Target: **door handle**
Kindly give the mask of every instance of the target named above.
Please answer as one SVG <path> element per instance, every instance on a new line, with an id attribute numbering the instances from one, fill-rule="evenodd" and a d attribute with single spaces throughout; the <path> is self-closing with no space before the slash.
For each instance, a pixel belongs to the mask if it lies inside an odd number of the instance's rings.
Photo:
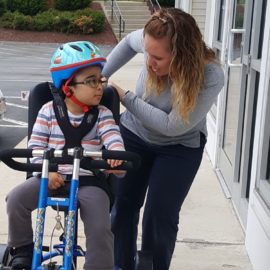
<path id="1" fill-rule="evenodd" d="M 233 47 L 234 35 L 237 34 L 243 34 L 245 33 L 245 29 L 232 29 L 231 28 L 229 37 L 228 54 L 228 65 L 231 67 L 242 67 L 242 49 L 241 47 L 240 63 L 233 63 L 232 56 L 233 51 Z"/>

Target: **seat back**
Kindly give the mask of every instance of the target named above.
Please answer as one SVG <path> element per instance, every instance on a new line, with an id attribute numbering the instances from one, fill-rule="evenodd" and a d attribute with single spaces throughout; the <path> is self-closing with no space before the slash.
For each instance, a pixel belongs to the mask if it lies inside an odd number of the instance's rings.
<path id="1" fill-rule="evenodd" d="M 28 110 L 28 140 L 29 140 L 32 132 L 33 126 L 36 120 L 39 111 L 44 104 L 53 99 L 49 86 L 49 82 L 43 82 L 36 85 L 31 91 L 30 89 L 28 104 L 29 109 Z M 115 120 L 117 124 L 119 124 L 120 114 L 120 102 L 119 97 L 115 89 L 111 86 L 107 86 L 104 90 L 104 93 L 101 102 L 101 104 L 105 106 L 112 111 Z"/>
<path id="2" fill-rule="evenodd" d="M 30 90 L 28 102 L 28 140 L 30 139 L 32 132 L 33 127 L 37 117 L 39 111 L 43 105 L 53 99 L 52 93 L 51 93 L 48 82 L 44 82 L 37 84 L 34 88 Z M 104 93 L 101 102 L 101 104 L 105 106 L 112 111 L 116 124 L 119 124 L 120 116 L 120 100 L 118 94 L 112 86 L 108 86 L 104 89 Z M 28 172 L 26 178 L 30 178 L 33 174 Z M 29 162 L 29 160 L 26 161 Z"/>
<path id="3" fill-rule="evenodd" d="M 31 91 L 30 89 L 28 104 L 29 109 L 28 110 L 28 140 L 30 139 L 33 127 L 37 117 L 39 111 L 43 105 L 53 99 L 49 86 L 49 82 L 38 83 Z M 119 124 L 120 114 L 120 102 L 118 94 L 112 86 L 108 86 L 104 89 L 104 93 L 101 102 L 101 104 L 105 106 L 112 111 L 115 120 L 117 124 Z M 75 247 L 77 244 L 77 231 L 78 215 L 76 219 L 76 225 L 74 243 Z M 76 270 L 77 261 L 77 257 L 74 255 L 73 260 Z M 65 207 L 61 207 L 59 211 L 65 211 L 65 215 L 67 215 Z M 27 179 L 33 174 L 27 172 Z M 55 206 L 52 208 L 56 210 Z M 78 213 L 76 211 L 76 216 Z"/>

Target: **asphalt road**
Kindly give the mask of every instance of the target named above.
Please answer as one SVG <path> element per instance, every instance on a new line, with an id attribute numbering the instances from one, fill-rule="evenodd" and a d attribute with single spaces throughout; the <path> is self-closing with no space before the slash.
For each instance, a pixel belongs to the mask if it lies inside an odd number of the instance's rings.
<path id="1" fill-rule="evenodd" d="M 44 81 L 50 81 L 49 65 L 51 56 L 54 51 L 60 44 L 42 43 L 31 43 L 9 42 L 0 42 L 0 87 L 6 99 L 7 105 L 7 112 L 4 118 L 0 123 L 0 149 L 12 148 L 20 142 L 27 134 L 28 102 L 27 100 L 22 100 L 22 93 L 31 89 L 37 84 Z M 112 47 L 108 46 L 99 46 L 105 56 L 108 54 Z"/>

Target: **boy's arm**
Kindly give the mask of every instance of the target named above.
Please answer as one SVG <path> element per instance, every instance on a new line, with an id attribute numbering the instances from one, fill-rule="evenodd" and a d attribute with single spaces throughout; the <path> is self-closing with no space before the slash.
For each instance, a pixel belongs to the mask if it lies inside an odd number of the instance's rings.
<path id="1" fill-rule="evenodd" d="M 120 132 L 119 126 L 117 125 L 116 124 L 111 111 L 105 107 L 103 106 L 102 106 L 99 117 L 98 128 L 99 135 L 101 138 L 102 142 L 106 149 L 111 150 L 116 150 L 125 151 L 123 140 L 121 135 Z M 122 177 L 124 176 L 126 172 L 125 171 L 117 170 L 108 170 L 107 173 L 113 173 L 118 177 Z M 109 163 L 112 168 L 121 165 L 123 161 L 121 160 L 108 160 L 107 162 Z"/>
<path id="2" fill-rule="evenodd" d="M 100 137 L 103 144 L 107 150 L 120 150 L 125 151 L 123 140 L 121 135 L 120 132 L 119 126 L 117 125 L 116 124 L 111 111 L 105 107 L 104 106 L 100 106 L 100 110 L 98 120 L 98 128 L 97 126 L 98 132 L 98 136 Z"/>
<path id="3" fill-rule="evenodd" d="M 46 104 L 41 108 L 39 112 L 35 123 L 33 127 L 32 133 L 30 139 L 28 143 L 28 148 L 35 149 L 43 149 L 48 148 L 48 144 L 51 131 L 52 120 L 52 116 L 50 112 L 49 106 Z M 64 180 L 62 176 L 58 173 L 56 172 L 50 172 L 48 176 L 48 188 L 52 190 L 59 188 L 59 187 L 64 185 Z M 43 159 L 42 157 L 35 157 L 31 159 L 32 164 L 33 163 L 41 163 Z M 35 172 L 32 175 L 37 176 L 41 173 Z"/>
<path id="4" fill-rule="evenodd" d="M 48 147 L 48 143 L 50 134 L 50 127 L 52 123 L 48 108 L 47 109 L 44 105 L 40 110 L 37 117 L 35 124 L 34 124 L 30 139 L 28 143 L 28 148 L 35 149 L 44 149 Z M 35 157 L 31 159 L 32 164 L 33 163 L 41 163 L 42 161 L 42 157 Z"/>

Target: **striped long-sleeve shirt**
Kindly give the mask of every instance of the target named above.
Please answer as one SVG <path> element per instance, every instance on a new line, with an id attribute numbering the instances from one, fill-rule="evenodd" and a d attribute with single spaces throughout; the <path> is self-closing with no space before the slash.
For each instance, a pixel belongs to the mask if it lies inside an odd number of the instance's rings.
<path id="1" fill-rule="evenodd" d="M 125 150 L 122 138 L 118 127 L 115 122 L 111 111 L 104 106 L 100 105 L 98 107 L 99 112 L 97 121 L 91 130 L 86 136 L 82 138 L 81 145 L 85 150 L 98 151 L 104 146 L 109 150 Z M 58 124 L 56 118 L 53 107 L 53 103 L 51 100 L 41 108 L 38 114 L 28 145 L 29 148 L 34 149 L 62 149 L 65 144 L 65 137 Z M 79 126 L 85 114 L 75 115 L 68 111 L 70 122 L 74 127 Z M 72 174 L 72 165 L 65 164 L 59 166 L 59 173 L 64 174 Z M 91 171 L 80 170 L 80 175 L 92 175 Z M 42 162 L 41 158 L 36 157 L 31 160 L 31 162 L 36 163 Z"/>

